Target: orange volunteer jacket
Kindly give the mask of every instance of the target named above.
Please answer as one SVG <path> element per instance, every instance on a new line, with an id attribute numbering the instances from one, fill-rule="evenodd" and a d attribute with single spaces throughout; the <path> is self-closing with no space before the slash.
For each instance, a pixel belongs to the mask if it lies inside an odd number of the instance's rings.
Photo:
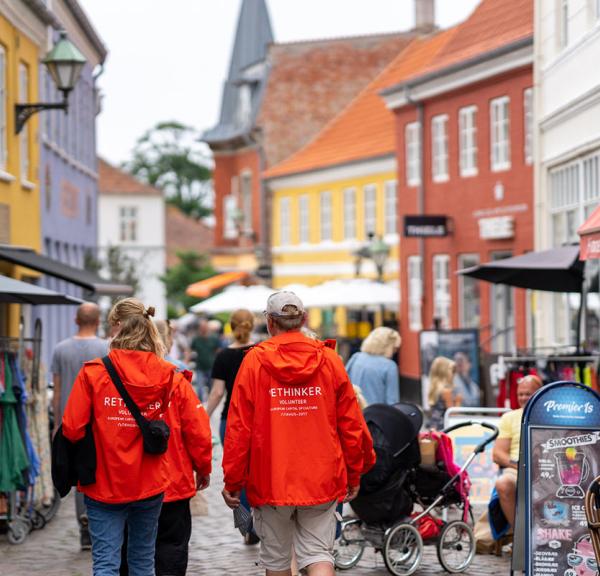
<path id="1" fill-rule="evenodd" d="M 64 437 L 73 442 L 83 439 L 86 426 L 91 419 L 97 457 L 96 482 L 88 486 L 79 486 L 79 490 L 91 498 L 106 503 L 124 503 L 148 498 L 164 492 L 169 484 L 166 456 L 162 455 L 148 455 L 143 450 L 141 431 L 126 406 L 99 358 L 85 363 L 76 380 L 68 399 L 62 421 Z M 172 393 L 175 367 L 149 351 L 111 350 L 110 357 L 125 386 L 142 413 L 149 419 L 162 418 L 166 410 Z"/>
<path id="2" fill-rule="evenodd" d="M 185 371 L 175 373 L 173 384 L 173 391 L 166 416 L 166 420 L 170 427 L 171 432 L 169 440 L 169 445 L 166 455 L 169 483 L 165 493 L 164 501 L 169 502 L 191 498 L 196 494 L 195 471 L 201 476 L 210 474 L 212 466 L 212 437 L 208 415 L 197 396 L 191 385 L 191 372 Z"/>
<path id="3" fill-rule="evenodd" d="M 310 506 L 344 498 L 348 486 L 357 486 L 363 473 L 367 471 L 367 459 L 374 459 L 372 441 L 368 432 L 353 389 L 340 358 L 321 342 L 306 337 L 299 332 L 289 332 L 274 337 L 252 348 L 246 355 L 235 382 L 228 417 L 223 460 L 225 487 L 230 493 L 245 487 L 251 506 L 276 505 Z"/>

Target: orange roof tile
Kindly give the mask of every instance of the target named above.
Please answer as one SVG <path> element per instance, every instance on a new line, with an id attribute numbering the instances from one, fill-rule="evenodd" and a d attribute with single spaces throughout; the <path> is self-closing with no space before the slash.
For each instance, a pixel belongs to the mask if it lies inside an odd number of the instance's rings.
<path id="1" fill-rule="evenodd" d="M 380 90 L 423 68 L 438 54 L 454 35 L 456 28 L 427 37 L 414 40 L 364 90 L 307 145 L 289 158 L 264 173 L 265 178 L 270 178 L 308 171 L 357 160 L 377 157 L 393 153 L 395 149 L 395 138 L 393 116 L 379 95 Z"/>
<path id="2" fill-rule="evenodd" d="M 442 52 L 427 66 L 398 83 L 418 79 L 456 64 L 470 60 L 478 56 L 525 39 L 533 37 L 533 16 L 534 4 L 533 0 L 482 0 L 469 18 L 458 27 L 458 31 Z"/>
<path id="3" fill-rule="evenodd" d="M 103 195 L 129 195 L 162 196 L 163 194 L 161 190 L 140 181 L 130 174 L 125 171 L 110 164 L 101 158 L 98 158 L 98 179 L 99 193 Z"/>

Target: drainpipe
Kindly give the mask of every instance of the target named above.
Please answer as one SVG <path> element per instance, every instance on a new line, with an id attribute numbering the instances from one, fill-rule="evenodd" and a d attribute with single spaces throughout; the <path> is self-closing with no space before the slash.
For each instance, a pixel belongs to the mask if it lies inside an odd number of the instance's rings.
<path id="1" fill-rule="evenodd" d="M 259 195 L 260 226 L 259 237 L 259 242 L 254 245 L 260 247 L 260 251 L 261 257 L 256 259 L 258 266 L 271 265 L 271 259 L 269 235 L 270 228 L 268 215 L 271 213 L 267 208 L 268 200 L 267 196 L 268 190 L 262 175 L 267 166 L 266 154 L 260 138 L 253 134 L 248 134 L 243 137 L 246 144 L 256 146 L 259 157 L 259 173 L 258 175 L 260 188 Z M 272 276 L 268 279 L 268 286 L 272 281 Z"/>
<path id="2" fill-rule="evenodd" d="M 419 216 L 425 215 L 425 175 L 424 152 L 424 105 L 422 101 L 412 99 L 410 92 L 410 88 L 406 88 L 406 95 L 407 101 L 416 108 L 417 114 L 417 121 L 419 125 L 420 135 L 419 157 L 420 179 L 417 194 L 417 211 Z M 421 237 L 418 240 L 418 250 L 421 262 L 421 326 L 425 326 L 424 318 L 425 312 L 424 300 L 425 298 L 425 239 Z"/>

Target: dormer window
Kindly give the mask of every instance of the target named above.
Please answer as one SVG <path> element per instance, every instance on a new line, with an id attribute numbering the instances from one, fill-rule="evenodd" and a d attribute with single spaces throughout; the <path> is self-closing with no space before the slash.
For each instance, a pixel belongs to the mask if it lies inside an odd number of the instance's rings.
<path id="1" fill-rule="evenodd" d="M 239 86 L 238 93 L 237 118 L 239 125 L 244 126 L 248 125 L 251 119 L 252 105 L 252 90 L 250 84 L 246 83 Z"/>

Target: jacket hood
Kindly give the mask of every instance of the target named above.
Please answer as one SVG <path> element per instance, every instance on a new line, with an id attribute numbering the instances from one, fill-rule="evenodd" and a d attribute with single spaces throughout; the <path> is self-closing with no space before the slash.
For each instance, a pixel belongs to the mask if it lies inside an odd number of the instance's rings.
<path id="1" fill-rule="evenodd" d="M 324 358 L 324 343 L 311 339 L 298 332 L 288 332 L 273 337 L 255 346 L 253 350 L 262 366 L 267 370 L 272 377 L 282 384 L 289 385 L 302 385 L 308 381 L 319 368 Z"/>
<path id="2" fill-rule="evenodd" d="M 166 390 L 170 389 L 174 374 L 176 370 L 173 365 L 150 352 L 117 349 L 110 351 L 109 356 L 123 382 L 132 393 L 131 387 L 137 388 L 141 393 L 143 388 L 146 394 L 155 394 L 162 396 Z"/>

